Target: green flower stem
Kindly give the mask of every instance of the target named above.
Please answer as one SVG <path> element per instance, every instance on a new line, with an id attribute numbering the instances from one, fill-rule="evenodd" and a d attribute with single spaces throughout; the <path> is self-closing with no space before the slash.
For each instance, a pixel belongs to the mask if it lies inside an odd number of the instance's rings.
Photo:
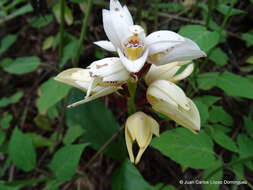
<path id="1" fill-rule="evenodd" d="M 77 67 L 79 62 L 79 59 L 81 54 L 83 41 L 86 36 L 87 29 L 88 25 L 89 18 L 91 11 L 93 3 L 93 0 L 88 0 L 88 5 L 86 13 L 83 21 L 81 33 L 79 40 L 78 47 L 77 46 L 77 51 L 76 55 L 74 59 L 74 67 Z"/>
<path id="2" fill-rule="evenodd" d="M 65 23 L 64 18 L 65 4 L 65 0 L 61 0 L 60 3 L 60 35 L 59 50 L 59 63 L 61 63 L 63 56 L 64 39 L 64 27 Z"/>
<path id="3" fill-rule="evenodd" d="M 136 112 L 135 99 L 135 95 L 137 84 L 136 82 L 130 82 L 129 80 L 128 85 L 128 89 L 130 96 L 128 99 L 128 114 L 131 115 Z"/>
<path id="4" fill-rule="evenodd" d="M 253 160 L 253 156 L 251 156 L 237 160 L 233 162 L 227 163 L 229 164 L 224 164 L 216 169 L 212 172 L 206 177 L 205 176 L 204 180 L 208 180 L 209 179 L 215 174 L 219 171 L 224 168 L 230 168 L 235 165 L 243 163 L 249 161 Z"/>
<path id="5" fill-rule="evenodd" d="M 235 4 L 235 0 L 231 0 L 231 2 L 228 12 L 227 10 L 227 14 L 226 14 L 224 19 L 223 20 L 223 21 L 218 31 L 219 36 L 219 40 L 220 42 L 221 35 L 224 29 L 229 17 L 230 17 L 230 15 Z M 204 61 L 201 65 L 200 68 L 200 72 L 201 72 L 207 63 L 208 61 L 208 59 L 211 54 L 215 48 L 214 46 L 207 54 L 207 56 Z"/>

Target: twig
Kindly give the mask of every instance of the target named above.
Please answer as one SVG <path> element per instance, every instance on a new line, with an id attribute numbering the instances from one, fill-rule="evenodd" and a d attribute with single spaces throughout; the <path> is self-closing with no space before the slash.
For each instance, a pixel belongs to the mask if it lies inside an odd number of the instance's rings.
<path id="1" fill-rule="evenodd" d="M 85 171 L 92 163 L 99 155 L 117 136 L 118 138 L 118 136 L 124 128 L 124 126 L 121 126 L 121 127 L 118 131 L 113 134 L 114 135 L 109 138 L 111 139 L 108 139 L 105 143 L 97 152 L 93 157 L 92 155 L 92 157 L 84 167 L 83 171 Z"/>

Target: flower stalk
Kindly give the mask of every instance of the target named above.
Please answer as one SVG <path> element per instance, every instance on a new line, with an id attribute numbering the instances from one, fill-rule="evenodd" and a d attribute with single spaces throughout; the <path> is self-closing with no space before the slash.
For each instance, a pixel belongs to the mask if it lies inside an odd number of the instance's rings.
<path id="1" fill-rule="evenodd" d="M 128 84 L 128 88 L 130 96 L 128 99 L 128 115 L 131 115 L 135 113 L 136 112 L 135 97 L 136 90 L 137 86 L 137 84 L 138 83 L 134 82 L 129 81 Z"/>
<path id="2" fill-rule="evenodd" d="M 61 63 L 63 56 L 64 39 L 64 29 L 65 23 L 64 19 L 65 9 L 65 0 L 61 0 L 60 3 L 60 35 L 59 50 L 59 63 Z"/>
<path id="3" fill-rule="evenodd" d="M 87 29 L 88 25 L 89 18 L 91 11 L 93 3 L 93 0 L 88 0 L 88 5 L 85 17 L 83 21 L 81 33 L 78 44 L 77 51 L 76 55 L 74 59 L 74 67 L 77 67 L 78 65 L 81 53 L 83 46 L 82 48 L 83 41 L 86 36 Z"/>

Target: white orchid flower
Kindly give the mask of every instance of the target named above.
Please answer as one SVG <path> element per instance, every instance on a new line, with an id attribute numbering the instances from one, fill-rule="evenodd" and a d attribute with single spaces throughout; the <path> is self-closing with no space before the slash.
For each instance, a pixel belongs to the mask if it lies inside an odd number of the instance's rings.
<path id="1" fill-rule="evenodd" d="M 145 81 L 147 85 L 149 85 L 153 82 L 157 80 L 167 80 L 175 83 L 186 78 L 187 77 L 193 72 L 194 67 L 193 63 L 189 64 L 188 63 L 191 61 L 187 61 L 183 62 L 174 62 L 167 64 L 159 66 L 157 66 L 153 64 L 145 76 Z M 183 66 L 185 65 L 187 64 L 188 64 L 184 70 L 181 73 L 177 74 L 178 70 Z"/>
<path id="2" fill-rule="evenodd" d="M 147 148 L 151 141 L 152 137 L 153 134 L 157 136 L 159 136 L 159 124 L 151 117 L 142 112 L 136 112 L 127 119 L 125 126 L 125 138 L 128 152 L 130 159 L 130 161 L 136 164 L 140 161 L 141 157 L 145 150 Z M 132 146 L 135 139 L 139 147 L 139 151 L 137 155 L 136 159 L 134 159 L 134 155 L 132 150 Z"/>
<path id="3" fill-rule="evenodd" d="M 200 117 L 199 112 L 192 100 L 187 97 L 182 89 L 172 82 L 164 80 L 158 80 L 149 85 L 149 86 L 147 90 L 147 99 L 152 106 L 153 109 L 167 116 L 181 125 L 189 129 L 193 132 L 195 133 L 199 133 L 200 129 Z"/>
<path id="4" fill-rule="evenodd" d="M 118 0 L 110 0 L 110 10 L 103 10 L 103 24 L 105 32 L 107 36 L 110 41 L 101 41 L 93 42 L 97 45 L 109 51 L 117 51 L 121 60 L 123 64 L 129 72 L 134 73 L 139 72 L 146 62 L 152 63 L 158 65 L 165 64 L 176 61 L 187 61 L 202 57 L 206 55 L 203 51 L 201 51 L 197 44 L 191 40 L 183 37 L 176 33 L 171 31 L 164 30 L 154 32 L 146 36 L 144 29 L 138 25 L 134 25 L 132 17 L 127 7 L 125 6 L 122 7 Z"/>
<path id="5" fill-rule="evenodd" d="M 120 89 L 122 84 L 126 83 L 129 78 L 129 74 L 122 64 L 119 58 L 111 57 L 112 58 L 107 58 L 97 61 L 93 62 L 87 69 L 75 68 L 66 70 L 57 75 L 54 80 L 56 80 L 80 89 L 86 92 L 86 97 L 82 100 L 73 104 L 67 107 L 73 107 L 83 103 L 85 103 L 100 97 L 105 96 L 114 92 Z"/>

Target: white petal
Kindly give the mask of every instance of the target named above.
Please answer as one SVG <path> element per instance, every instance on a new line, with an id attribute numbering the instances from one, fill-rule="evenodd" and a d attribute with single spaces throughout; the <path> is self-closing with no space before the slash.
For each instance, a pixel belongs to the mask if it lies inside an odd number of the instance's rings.
<path id="1" fill-rule="evenodd" d="M 116 81 L 116 82 L 120 81 L 124 81 L 128 80 L 129 76 L 129 74 L 128 72 L 123 65 L 120 59 L 116 57 L 112 57 L 108 58 L 105 58 L 98 61 L 93 62 L 89 67 L 90 68 L 90 72 L 96 77 L 99 77 L 103 79 L 103 81 Z"/>
<path id="2" fill-rule="evenodd" d="M 150 143 L 152 138 L 152 134 L 150 134 L 147 140 L 147 142 L 145 146 L 140 148 L 139 147 L 139 151 L 136 157 L 135 164 L 138 164 L 140 160 L 142 155 Z"/>
<path id="3" fill-rule="evenodd" d="M 127 127 L 125 125 L 125 139 L 127 147 L 128 152 L 130 159 L 131 162 L 134 163 L 134 155 L 132 149 L 133 141 L 135 140 L 133 140 L 129 131 Z"/>
<path id="4" fill-rule="evenodd" d="M 123 8 L 124 11 L 126 16 L 126 19 L 129 25 L 133 25 L 133 20 L 131 14 L 128 9 L 127 6 L 124 5 Z"/>
<path id="5" fill-rule="evenodd" d="M 172 82 L 174 82 L 182 80 L 186 78 L 192 73 L 194 69 L 194 65 L 192 64 L 190 64 L 184 69 L 185 70 L 173 77 Z"/>
<path id="6" fill-rule="evenodd" d="M 54 79 L 58 81 L 80 89 L 84 91 L 87 91 L 87 88 L 91 80 L 90 76 L 89 75 L 89 69 L 73 68 L 72 69 L 68 69 L 58 74 Z"/>
<path id="7" fill-rule="evenodd" d="M 197 58 L 206 56 L 206 54 L 202 51 L 200 49 L 196 43 L 189 39 L 186 39 L 185 42 L 178 45 L 173 48 L 165 53 L 166 54 L 161 54 L 158 56 L 158 60 L 155 62 L 152 63 L 157 64 L 159 65 L 177 61 L 190 61 Z"/>
<path id="8" fill-rule="evenodd" d="M 102 10 L 103 20 L 103 24 L 104 30 L 108 38 L 113 44 L 116 48 L 117 47 L 121 48 L 121 43 L 113 26 L 113 25 L 111 17 L 110 11 L 104 9 Z"/>
<path id="9" fill-rule="evenodd" d="M 162 79 L 171 81 L 174 75 L 177 71 L 179 67 L 178 66 L 178 62 L 172 62 L 174 63 L 164 64 L 166 65 L 157 66 L 153 64 L 152 63 L 151 67 L 145 77 L 145 81 L 147 85 L 148 85 L 157 80 Z"/>
<path id="10" fill-rule="evenodd" d="M 93 42 L 93 43 L 102 48 L 108 51 L 112 51 L 112 52 L 116 51 L 116 50 L 113 44 L 112 43 L 112 42 L 104 40 L 103 41 L 99 41 Z"/>
<path id="11" fill-rule="evenodd" d="M 79 101 L 68 106 L 68 108 L 71 108 L 81 104 L 83 104 L 93 100 L 99 98 L 103 96 L 105 96 L 114 92 L 118 90 L 119 89 L 121 88 L 119 87 L 114 87 L 108 86 L 110 87 L 105 87 L 101 88 L 101 90 L 88 97 L 83 100 Z"/>
<path id="12" fill-rule="evenodd" d="M 131 30 L 132 35 L 136 35 L 138 36 L 141 43 L 144 43 L 146 36 L 144 29 L 139 25 L 133 25 L 129 27 L 130 32 Z"/>
<path id="13" fill-rule="evenodd" d="M 135 73 L 139 72 L 144 65 L 147 59 L 148 53 L 148 49 L 146 49 L 146 50 L 142 56 L 138 59 L 133 61 L 128 59 L 124 56 L 120 50 L 119 48 L 118 51 L 117 51 L 123 64 L 128 71 L 134 73 Z"/>
<path id="14" fill-rule="evenodd" d="M 165 51 L 165 50 L 173 47 L 185 41 L 185 38 L 174 32 L 165 30 L 163 31 L 157 31 L 152 33 L 147 36 L 145 40 L 145 44 L 150 50 L 149 54 L 151 55 L 160 52 Z"/>
<path id="15" fill-rule="evenodd" d="M 183 90 L 175 84 L 169 81 L 163 80 L 158 80 L 154 82 L 149 86 L 148 91 L 151 89 L 154 94 L 156 94 L 156 98 L 170 102 L 174 101 L 173 105 L 177 105 L 176 107 L 180 108 L 180 107 L 186 110 L 190 110 L 187 98 Z M 170 104 L 172 104 L 171 102 Z"/>

